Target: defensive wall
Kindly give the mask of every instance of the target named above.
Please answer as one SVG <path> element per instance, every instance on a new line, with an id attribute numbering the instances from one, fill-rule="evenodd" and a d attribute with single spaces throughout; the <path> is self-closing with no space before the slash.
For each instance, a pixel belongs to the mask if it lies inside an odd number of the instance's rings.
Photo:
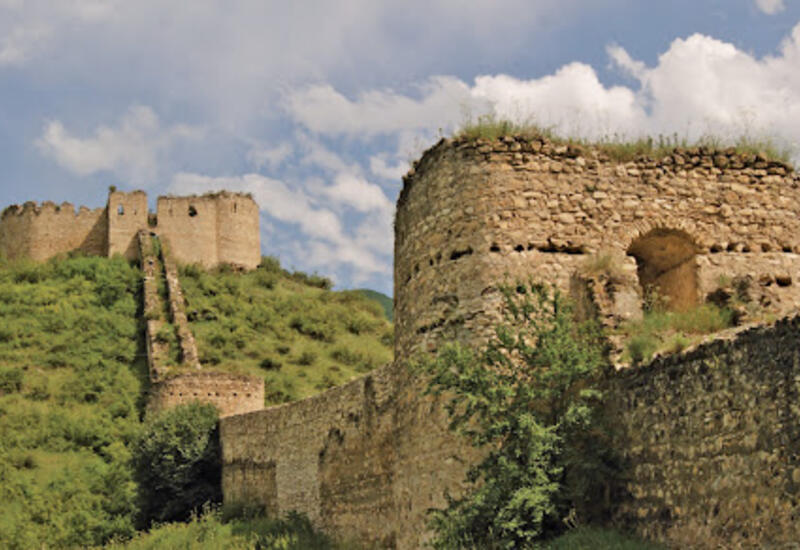
<path id="1" fill-rule="evenodd" d="M 173 257 L 179 263 L 197 263 L 207 267 L 230 263 L 248 269 L 256 268 L 261 260 L 258 206 L 250 195 L 224 191 L 200 196 L 181 197 L 165 196 L 157 198 L 157 212 L 149 213 L 146 193 L 142 191 L 129 192 L 110 191 L 106 208 L 90 210 L 82 206 L 77 212 L 69 202 L 58 206 L 50 202 L 39 204 L 31 202 L 6 208 L 0 218 L 0 254 L 11 259 L 26 257 L 39 261 L 76 250 L 92 255 L 108 255 L 121 254 L 130 259 L 138 258 L 136 235 L 141 230 L 153 231 L 170 244 Z"/>
<path id="2" fill-rule="evenodd" d="M 719 339 L 682 354 L 659 358 L 643 368 L 620 370 L 612 381 L 610 399 L 612 417 L 618 420 L 620 439 L 617 446 L 624 458 L 626 498 L 618 505 L 616 521 L 653 540 L 668 541 L 675 548 L 793 548 L 800 539 L 800 338 L 800 318 L 794 316 L 768 326 L 752 328 L 731 338 Z"/>
<path id="3" fill-rule="evenodd" d="M 459 492 L 467 466 L 477 458 L 474 450 L 448 432 L 441 404 L 421 396 L 423 385 L 404 364 L 417 353 L 434 352 L 443 340 L 456 340 L 478 346 L 487 340 L 500 316 L 499 284 L 523 278 L 553 283 L 567 293 L 581 288 L 579 274 L 591 256 L 606 251 L 620 260 L 620 273 L 605 293 L 589 292 L 594 310 L 610 325 L 641 315 L 644 296 L 653 292 L 678 311 L 702 302 L 735 277 L 747 283 L 749 295 L 767 315 L 782 316 L 797 312 L 800 296 L 797 279 L 800 262 L 800 203 L 797 198 L 798 177 L 784 164 L 730 150 L 681 149 L 662 158 L 615 162 L 596 149 L 555 144 L 543 139 L 505 138 L 497 141 L 445 139 L 424 154 L 404 180 L 395 221 L 395 364 L 308 400 L 221 420 L 224 500 L 261 503 L 273 512 L 303 511 L 318 525 L 334 533 L 391 548 L 416 549 L 426 540 L 426 509 L 445 505 L 444 491 Z M 621 434 L 616 449 L 627 459 L 627 496 L 617 507 L 617 521 L 648 536 L 677 543 L 691 539 L 696 547 L 714 547 L 722 539 L 745 547 L 798 539 L 796 515 L 798 492 L 797 447 L 798 319 L 791 317 L 772 326 L 752 329 L 728 340 L 707 343 L 690 352 L 613 375 L 609 382 Z"/>
<path id="4" fill-rule="evenodd" d="M 221 372 L 204 370 L 199 360 L 195 340 L 185 313 L 185 302 L 179 280 L 177 267 L 171 255 L 169 246 L 152 233 L 141 229 L 136 235 L 138 255 L 141 259 L 143 274 L 143 314 L 146 321 L 145 334 L 150 383 L 147 407 L 148 413 L 153 414 L 178 405 L 195 401 L 210 403 L 216 406 L 221 417 L 263 409 L 265 396 L 264 379 Z"/>

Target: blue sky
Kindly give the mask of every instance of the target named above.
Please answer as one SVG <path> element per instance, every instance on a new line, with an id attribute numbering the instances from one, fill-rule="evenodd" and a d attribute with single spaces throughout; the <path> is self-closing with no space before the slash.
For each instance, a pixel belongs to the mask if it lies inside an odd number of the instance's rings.
<path id="1" fill-rule="evenodd" d="M 285 266 L 331 276 L 339 288 L 368 287 L 392 293 L 392 217 L 402 175 L 425 148 L 466 121 L 487 113 L 553 126 L 558 132 L 583 136 L 663 134 L 770 137 L 800 156 L 800 2 L 794 0 L 492 0 L 316 1 L 222 0 L 0 0 L 0 205 L 43 199 L 100 206 L 110 184 L 125 190 L 144 189 L 151 195 L 197 193 L 223 188 L 252 192 L 261 207 L 262 252 L 278 256 Z"/>

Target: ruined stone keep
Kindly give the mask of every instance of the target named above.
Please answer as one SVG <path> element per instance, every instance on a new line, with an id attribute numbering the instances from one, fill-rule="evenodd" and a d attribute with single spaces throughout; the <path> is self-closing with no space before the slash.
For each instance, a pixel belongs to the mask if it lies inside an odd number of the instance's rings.
<path id="1" fill-rule="evenodd" d="M 549 282 L 572 295 L 587 296 L 593 311 L 609 326 L 641 314 L 643 301 L 655 295 L 671 309 L 682 310 L 702 302 L 730 277 L 746 282 L 753 299 L 780 321 L 753 327 L 641 367 L 622 369 L 607 382 L 619 428 L 618 451 L 625 459 L 624 497 L 617 503 L 614 521 L 652 539 L 716 549 L 721 543 L 752 547 L 800 540 L 800 353 L 797 270 L 800 265 L 800 178 L 788 167 L 760 156 L 700 148 L 675 151 L 664 158 L 617 162 L 596 149 L 507 137 L 496 141 L 445 139 L 426 152 L 404 180 L 395 221 L 395 363 L 313 398 L 221 420 L 224 500 L 260 504 L 275 514 L 298 509 L 327 531 L 386 548 L 414 549 L 426 541 L 426 510 L 444 505 L 443 491 L 459 492 L 467 466 L 476 460 L 476 451 L 450 433 L 441 403 L 421 396 L 423 386 L 404 367 L 413 354 L 434 352 L 445 339 L 481 345 L 499 319 L 501 283 L 519 279 Z M 587 293 L 581 267 L 597 253 L 618 257 L 622 269 L 612 288 Z"/>

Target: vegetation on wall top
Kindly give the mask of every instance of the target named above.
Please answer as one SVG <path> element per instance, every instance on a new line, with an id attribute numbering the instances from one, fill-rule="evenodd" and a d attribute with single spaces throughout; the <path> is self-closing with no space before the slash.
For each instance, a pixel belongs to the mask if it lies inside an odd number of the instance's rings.
<path id="1" fill-rule="evenodd" d="M 711 155 L 718 151 L 728 154 L 738 154 L 754 160 L 774 161 L 782 163 L 791 168 L 792 150 L 787 146 L 770 137 L 756 137 L 745 134 L 734 136 L 705 135 L 694 141 L 676 134 L 631 138 L 623 134 L 615 133 L 606 135 L 597 140 L 560 136 L 552 128 L 540 126 L 532 122 L 516 122 L 490 115 L 484 115 L 466 123 L 455 133 L 455 138 L 471 140 L 483 139 L 493 141 L 506 137 L 514 137 L 530 141 L 535 140 L 543 140 L 556 145 L 566 145 L 581 148 L 594 148 L 615 161 L 625 162 L 647 157 L 658 159 L 674 154 Z"/>

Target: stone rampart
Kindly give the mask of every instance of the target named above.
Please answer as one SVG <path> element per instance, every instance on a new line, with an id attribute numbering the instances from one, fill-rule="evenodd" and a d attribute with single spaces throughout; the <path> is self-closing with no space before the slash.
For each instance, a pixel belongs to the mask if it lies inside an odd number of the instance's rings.
<path id="1" fill-rule="evenodd" d="M 443 490 L 448 487 L 455 495 L 463 486 L 466 465 L 475 452 L 447 430 L 447 419 L 441 406 L 430 398 L 420 398 L 421 388 L 397 365 L 388 365 L 345 385 L 306 400 L 221 420 L 221 437 L 223 452 L 223 492 L 226 503 L 243 502 L 265 506 L 271 513 L 284 513 L 294 509 L 306 513 L 316 525 L 339 536 L 384 548 L 420 548 L 425 538 L 425 519 L 428 508 L 444 505 Z"/>
<path id="2" fill-rule="evenodd" d="M 666 541 L 679 548 L 786 548 L 800 540 L 800 338 L 800 317 L 779 320 L 774 326 L 752 328 L 730 339 L 716 340 L 685 353 L 657 359 L 644 368 L 619 371 L 612 380 L 610 400 L 620 431 L 619 450 L 623 453 L 629 498 L 618 507 L 618 521 L 651 539 Z"/>
<path id="3" fill-rule="evenodd" d="M 131 260 L 139 258 L 136 236 L 139 231 L 148 229 L 148 208 L 147 195 L 142 191 L 127 192 L 111 191 L 108 198 L 107 210 L 108 220 L 108 256 L 120 254 Z"/>
<path id="4" fill-rule="evenodd" d="M 519 279 L 544 281 L 588 299 L 583 312 L 623 320 L 627 312 L 641 312 L 643 296 L 657 290 L 672 309 L 685 309 L 703 301 L 734 277 L 750 285 L 762 311 L 775 315 L 798 311 L 800 287 L 795 279 L 800 265 L 800 179 L 783 164 L 729 150 L 680 149 L 660 159 L 614 162 L 597 149 L 554 144 L 544 140 L 506 138 L 496 141 L 444 140 L 423 155 L 404 181 L 395 222 L 395 364 L 311 399 L 221 421 L 224 500 L 260 503 L 275 513 L 298 509 L 327 531 L 387 548 L 409 549 L 424 546 L 426 509 L 444 505 L 443 491 L 459 492 L 466 468 L 478 458 L 475 450 L 448 432 L 442 404 L 421 396 L 423 384 L 401 366 L 416 354 L 435 351 L 441 341 L 455 339 L 474 346 L 484 343 L 499 320 L 501 298 L 496 286 Z M 647 536 L 697 548 L 732 541 L 743 546 L 799 539 L 795 521 L 800 473 L 798 466 L 798 319 L 793 319 L 699 346 L 696 350 L 613 375 L 609 383 L 620 433 L 616 449 L 627 459 L 627 499 L 619 503 L 617 520 Z M 621 261 L 611 289 L 601 284 L 604 279 L 578 276 L 592 255 L 606 250 Z"/>
<path id="5" fill-rule="evenodd" d="M 59 205 L 49 202 L 39 204 L 28 202 L 21 206 L 10 206 L 4 210 L 0 219 L 0 253 L 9 259 L 25 257 L 41 262 L 56 255 L 76 250 L 91 255 L 104 255 L 107 245 L 107 234 L 108 226 L 104 208 L 91 210 L 82 206 L 76 211 L 72 204 L 66 203 Z"/>
<path id="6" fill-rule="evenodd" d="M 800 306 L 800 285 L 796 279 L 800 264 L 800 177 L 784 165 L 761 157 L 702 148 L 679 150 L 658 160 L 645 158 L 619 164 L 596 149 L 554 144 L 544 140 L 506 138 L 490 142 L 483 140 L 444 140 L 425 153 L 406 178 L 398 203 L 395 228 L 396 357 L 433 348 L 441 337 L 480 342 L 490 335 L 500 301 L 496 285 L 518 278 L 551 282 L 567 292 L 571 276 L 594 253 L 608 251 L 618 256 L 626 279 L 637 281 L 639 295 L 651 285 L 674 298 L 676 307 L 703 300 L 728 277 L 745 276 L 758 291 L 760 305 L 773 314 L 785 315 Z"/>
<path id="7" fill-rule="evenodd" d="M 265 396 L 264 391 L 264 379 L 213 371 L 183 372 L 170 374 L 151 385 L 148 402 L 148 413 L 155 413 L 182 404 L 198 401 L 215 405 L 221 417 L 243 414 L 263 409 Z"/>

